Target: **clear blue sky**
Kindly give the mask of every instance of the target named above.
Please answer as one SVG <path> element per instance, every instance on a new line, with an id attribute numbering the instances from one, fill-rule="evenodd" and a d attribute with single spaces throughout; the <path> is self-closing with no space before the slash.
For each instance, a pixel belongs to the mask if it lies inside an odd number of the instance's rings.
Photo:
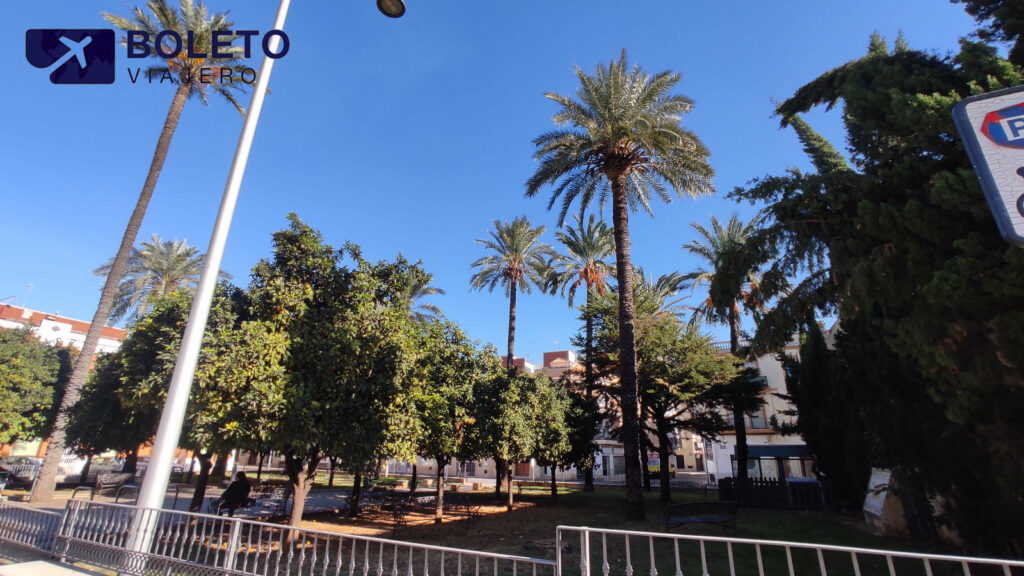
<path id="1" fill-rule="evenodd" d="M 483 253 L 473 239 L 485 237 L 494 220 L 524 215 L 548 228 L 545 240 L 554 243 L 555 214 L 545 211 L 546 199 L 524 199 L 524 182 L 534 169 L 532 138 L 551 128 L 555 107 L 542 92 L 575 93 L 574 64 L 590 71 L 627 49 L 632 61 L 653 72 L 669 69 L 683 74 L 677 90 L 695 100 L 695 110 L 683 120 L 711 149 L 717 196 L 655 205 L 655 217 L 632 215 L 633 261 L 652 274 L 690 270 L 697 264 L 679 248 L 692 237 L 688 223 L 727 218 L 734 210 L 749 218 L 753 209 L 726 201 L 723 194 L 755 177 L 806 164 L 795 136 L 771 117 L 772 105 L 827 70 L 864 54 L 873 30 L 893 40 L 901 30 L 912 48 L 948 54 L 975 25 L 959 6 L 944 0 L 793 0 L 713 2 L 588 0 L 468 3 L 464 0 L 408 0 L 407 16 L 395 22 L 379 15 L 372 0 L 294 1 L 285 29 L 291 38 L 291 52 L 276 64 L 222 266 L 244 287 L 253 264 L 270 253 L 270 234 L 286 225 L 285 215 L 294 210 L 336 246 L 350 240 L 362 245 L 367 258 L 391 258 L 399 252 L 422 261 L 448 295 L 433 300 L 473 337 L 504 349 L 508 310 L 504 293 L 469 293 L 470 263 Z M 174 88 L 130 83 L 122 51 L 118 51 L 117 82 L 109 86 L 54 86 L 24 59 L 24 31 L 29 28 L 106 28 L 101 11 L 128 15 L 135 3 L 122 0 L 0 1 L 0 247 L 0 298 L 16 297 L 19 305 L 89 320 L 94 313 L 102 280 L 90 273 L 115 252 L 144 178 Z M 186 107 L 139 238 L 184 238 L 205 251 L 242 119 L 226 103 L 191 100 Z M 542 351 L 567 348 L 578 321 L 562 299 L 536 294 L 520 298 L 516 354 L 540 362 Z M 278 4 L 270 0 L 209 0 L 211 11 L 229 10 L 237 28 L 267 30 Z M 808 120 L 839 145 L 843 141 L 838 112 L 811 114 Z"/>

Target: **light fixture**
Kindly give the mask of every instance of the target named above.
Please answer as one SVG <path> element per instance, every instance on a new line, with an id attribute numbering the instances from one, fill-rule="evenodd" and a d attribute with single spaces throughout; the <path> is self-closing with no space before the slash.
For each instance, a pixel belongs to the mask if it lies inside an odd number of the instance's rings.
<path id="1" fill-rule="evenodd" d="M 393 18 L 398 18 L 404 15 L 406 8 L 403 0 L 377 0 L 377 6 L 383 15 Z"/>

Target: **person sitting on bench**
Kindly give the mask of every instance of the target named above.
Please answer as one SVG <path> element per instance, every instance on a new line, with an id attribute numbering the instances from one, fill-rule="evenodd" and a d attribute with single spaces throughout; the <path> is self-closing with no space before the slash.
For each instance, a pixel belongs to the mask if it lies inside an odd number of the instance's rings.
<path id="1" fill-rule="evenodd" d="M 251 488 L 246 476 L 243 472 L 239 472 L 235 478 L 237 479 L 230 484 L 220 497 L 218 504 L 218 515 L 226 511 L 229 517 L 233 517 L 234 510 L 246 506 Z"/>

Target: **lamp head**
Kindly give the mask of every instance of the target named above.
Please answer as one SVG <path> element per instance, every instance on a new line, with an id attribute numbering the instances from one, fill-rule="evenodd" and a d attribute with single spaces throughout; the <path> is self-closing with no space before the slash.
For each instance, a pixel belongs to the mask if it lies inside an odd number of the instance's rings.
<path id="1" fill-rule="evenodd" d="M 398 18 L 404 15 L 406 7 L 403 0 L 377 0 L 377 6 L 381 13 L 391 18 Z"/>

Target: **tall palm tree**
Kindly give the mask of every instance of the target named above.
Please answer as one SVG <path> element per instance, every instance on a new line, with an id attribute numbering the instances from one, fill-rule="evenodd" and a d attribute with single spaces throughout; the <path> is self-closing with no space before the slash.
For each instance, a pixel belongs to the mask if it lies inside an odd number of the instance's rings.
<path id="1" fill-rule="evenodd" d="M 145 181 L 102 289 L 100 300 L 60 405 L 44 460 L 32 495 L 33 501 L 52 502 L 60 458 L 65 450 L 65 431 L 68 420 L 67 415 L 78 399 L 91 367 L 103 326 L 107 322 L 134 243 L 167 155 L 171 141 L 187 99 L 194 96 L 207 103 L 210 90 L 224 97 L 243 116 L 245 111 L 235 98 L 234 93 L 244 91 L 246 83 L 194 82 L 202 77 L 201 68 L 211 69 L 210 78 L 219 79 L 221 70 L 231 69 L 236 79 L 241 76 L 242 47 L 219 48 L 227 57 L 218 59 L 211 58 L 189 59 L 184 51 L 174 60 L 162 60 L 148 71 L 162 79 L 166 76 L 176 88 Z M 150 54 L 159 57 L 152 44 L 161 30 L 174 30 L 183 39 L 190 33 L 195 51 L 210 55 L 212 32 L 219 30 L 233 30 L 234 26 L 223 13 L 209 16 L 205 5 L 187 0 L 180 0 L 180 10 L 176 10 L 164 0 L 150 0 L 147 4 L 152 16 L 136 6 L 131 19 L 104 13 L 104 19 L 123 31 L 144 31 L 149 34 Z"/>
<path id="2" fill-rule="evenodd" d="M 135 319 L 145 314 L 155 301 L 172 292 L 185 287 L 195 286 L 201 271 L 204 258 L 197 247 L 187 245 L 185 240 L 162 240 L 158 234 L 151 234 L 151 240 L 142 242 L 138 248 L 133 248 L 129 257 L 124 274 L 119 285 L 110 317 L 110 322 L 117 322 L 124 318 Z M 108 275 L 113 264 L 112 260 L 93 271 L 95 275 L 104 277 Z"/>
<path id="3" fill-rule="evenodd" d="M 548 279 L 548 288 L 553 292 L 560 291 L 567 298 L 569 306 L 573 305 L 576 290 L 581 286 L 586 285 L 586 304 L 584 308 L 585 330 L 585 386 L 587 399 L 593 398 L 595 387 L 592 362 L 593 354 L 593 318 L 590 311 L 594 295 L 603 295 L 608 286 L 609 262 L 614 253 L 614 239 L 612 231 L 604 221 L 597 220 L 592 213 L 584 226 L 582 216 L 575 217 L 575 225 L 557 233 L 556 237 L 566 250 L 566 254 L 559 254 L 552 263 L 553 268 Z M 585 474 L 584 491 L 593 491 L 593 468 L 588 466 L 584 470 Z"/>
<path id="4" fill-rule="evenodd" d="M 526 183 L 526 195 L 533 198 L 544 185 L 554 185 L 548 209 L 561 197 L 560 225 L 575 200 L 579 199 L 581 213 L 597 193 L 602 206 L 611 197 L 616 256 L 616 272 L 619 293 L 620 353 L 619 375 L 623 402 L 623 441 L 626 457 L 627 518 L 635 520 L 644 519 L 639 433 L 632 277 L 628 220 L 629 209 L 641 208 L 651 214 L 650 202 L 652 193 L 668 203 L 671 199 L 668 188 L 692 197 L 711 193 L 713 172 L 707 162 L 708 151 L 696 135 L 680 125 L 680 117 L 691 110 L 692 103 L 687 97 L 669 93 L 681 77 L 667 71 L 649 75 L 636 66 L 630 69 L 624 49 L 621 57 L 607 66 L 598 65 L 596 74 L 588 75 L 577 67 L 576 74 L 581 84 L 576 98 L 550 93 L 544 94 L 562 107 L 553 118 L 560 128 L 542 135 L 534 140 L 539 167 Z"/>
<path id="5" fill-rule="evenodd" d="M 493 291 L 494 287 L 500 284 L 509 298 L 509 312 L 506 368 L 514 370 L 514 349 L 518 292 L 531 293 L 534 286 L 543 290 L 549 271 L 548 260 L 554 256 L 553 248 L 540 240 L 546 228 L 542 225 L 533 228 L 527 218 L 523 216 L 510 222 L 494 221 L 495 230 L 489 232 L 491 239 L 476 239 L 492 253 L 473 262 L 471 268 L 479 269 L 470 278 L 471 289 Z"/>
<path id="6" fill-rule="evenodd" d="M 705 283 L 708 287 L 708 299 L 694 310 L 692 321 L 704 320 L 715 323 L 728 324 L 730 336 L 730 352 L 739 357 L 741 353 L 739 343 L 742 309 L 758 314 L 763 306 L 759 295 L 756 271 L 758 264 L 756 251 L 751 241 L 754 234 L 760 227 L 760 219 L 756 218 L 745 224 L 734 214 L 724 226 L 712 215 L 710 230 L 697 223 L 692 223 L 691 227 L 699 234 L 699 240 L 682 245 L 683 249 L 702 258 L 708 265 L 684 276 L 686 280 L 694 282 L 694 288 Z M 737 401 L 732 406 L 737 449 L 737 476 L 741 481 L 748 478 L 746 465 L 748 452 L 744 415 L 749 411 L 748 404 Z"/>

